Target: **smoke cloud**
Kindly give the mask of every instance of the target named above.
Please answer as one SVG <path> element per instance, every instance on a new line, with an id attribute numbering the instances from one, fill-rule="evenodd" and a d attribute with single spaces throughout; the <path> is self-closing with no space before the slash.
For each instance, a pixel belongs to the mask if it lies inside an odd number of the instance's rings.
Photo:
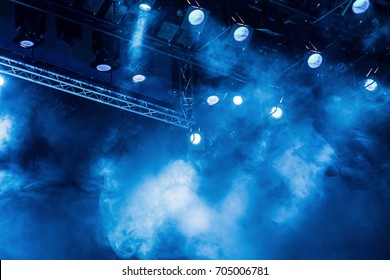
<path id="1" fill-rule="evenodd" d="M 388 259 L 390 250 L 390 154 L 388 85 L 383 82 L 375 93 L 367 92 L 359 86 L 353 73 L 338 74 L 333 71 L 337 61 L 329 61 L 312 76 L 305 68 L 305 62 L 287 58 L 276 52 L 264 55 L 254 48 L 243 52 L 230 48 L 224 53 L 220 52 L 221 41 L 216 39 L 199 54 L 198 60 L 205 68 L 224 69 L 223 74 L 235 72 L 237 60 L 246 59 L 250 66 L 239 74 L 246 79 L 245 83 L 213 73 L 201 79 L 196 96 L 196 119 L 204 134 L 205 150 L 194 150 L 186 144 L 187 131 L 115 109 L 12 79 L 2 88 L 0 106 L 0 258 L 5 259 Z M 275 106 L 283 107 L 285 113 L 280 120 L 272 119 L 270 109 Z M 220 102 L 214 106 L 208 106 L 205 99 L 209 93 L 220 96 Z M 236 94 L 242 96 L 244 101 L 240 107 L 231 102 Z M 209 32 L 217 35 L 220 30 Z"/>

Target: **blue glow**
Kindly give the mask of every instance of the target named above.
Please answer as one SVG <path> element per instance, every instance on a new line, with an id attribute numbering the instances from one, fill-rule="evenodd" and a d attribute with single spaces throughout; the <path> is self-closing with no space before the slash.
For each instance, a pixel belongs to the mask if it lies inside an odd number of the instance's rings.
<path id="1" fill-rule="evenodd" d="M 249 29 L 247 27 L 241 26 L 242 27 L 238 27 L 234 32 L 234 39 L 239 42 L 243 41 L 247 39 L 249 35 Z"/>
<path id="2" fill-rule="evenodd" d="M 197 133 L 193 133 L 190 135 L 190 139 L 189 139 L 191 144 L 195 145 L 199 145 L 201 143 L 202 139 L 202 138 L 201 134 Z"/>
<path id="3" fill-rule="evenodd" d="M 243 98 L 240 96 L 234 96 L 233 99 L 233 103 L 238 106 L 242 104 L 243 102 Z"/>
<path id="4" fill-rule="evenodd" d="M 3 86 L 5 82 L 5 80 L 1 75 L 0 77 L 0 86 Z"/>
<path id="5" fill-rule="evenodd" d="M 215 95 L 211 95 L 213 96 L 209 96 L 207 99 L 207 101 L 208 105 L 212 106 L 218 103 L 219 101 L 219 97 Z"/>
<path id="6" fill-rule="evenodd" d="M 378 86 L 378 85 L 376 81 L 372 79 L 366 79 L 364 83 L 364 87 L 367 91 L 371 91 L 372 92 L 377 90 Z"/>
<path id="7" fill-rule="evenodd" d="M 276 119 L 280 119 L 282 118 L 284 114 L 282 109 L 280 107 L 276 106 L 274 107 L 272 107 L 269 113 L 272 118 Z"/>
<path id="8" fill-rule="evenodd" d="M 307 62 L 309 67 L 315 69 L 313 68 L 318 68 L 322 63 L 322 57 L 319 53 L 315 53 L 313 54 L 309 56 L 311 57 L 309 57 Z"/>
<path id="9" fill-rule="evenodd" d="M 357 0 L 353 3 L 352 8 L 352 9 L 355 14 L 359 14 L 363 13 L 367 11 L 370 5 L 370 1 L 368 0 Z"/>
<path id="10" fill-rule="evenodd" d="M 132 42 L 133 47 L 137 47 L 142 46 L 144 33 L 146 29 L 146 16 L 140 15 L 139 16 L 136 25 L 136 29 L 134 33 Z"/>
<path id="11" fill-rule="evenodd" d="M 147 25 L 147 20 L 148 14 L 146 13 L 139 13 L 137 19 L 134 32 L 132 36 L 129 53 L 130 55 L 130 59 L 129 59 L 132 63 L 133 64 L 137 64 L 142 57 L 142 48 L 144 37 L 144 33 L 146 29 Z"/>
<path id="12" fill-rule="evenodd" d="M 390 245 L 390 187 L 390 120 L 387 95 L 389 85 L 383 65 L 377 72 L 374 67 L 368 77 L 362 76 L 356 88 L 354 72 L 341 75 L 335 68 L 341 60 L 339 55 L 324 57 L 323 83 L 309 84 L 302 80 L 301 68 L 310 69 L 304 61 L 281 76 L 282 71 L 299 59 L 278 53 L 251 52 L 243 59 L 248 68 L 231 62 L 238 48 L 221 48 L 227 39 L 222 36 L 194 54 L 194 61 L 211 70 L 207 76 L 195 71 L 193 87 L 196 103 L 183 102 L 177 72 L 160 77 L 168 81 L 170 87 L 160 93 L 167 95 L 167 102 L 155 103 L 188 118 L 194 118 L 197 136 L 184 129 L 154 120 L 154 107 L 150 107 L 149 118 L 136 114 L 108 106 L 4 75 L 6 84 L 0 91 L 0 259 L 181 259 L 245 260 L 288 259 L 389 259 Z M 133 84 L 131 75 L 142 73 L 123 68 L 115 74 L 112 86 L 123 88 L 122 97 L 132 100 L 147 93 L 146 85 L 158 89 L 160 80 L 147 74 L 145 84 Z M 367 73 L 375 57 L 370 56 L 356 65 L 356 73 Z M 177 62 L 156 57 L 152 67 L 178 67 Z M 208 93 L 219 97 L 219 103 L 213 107 L 207 106 Z M 244 97 L 244 104 L 236 108 L 232 100 L 235 95 Z M 209 25 L 210 35 L 218 33 L 219 28 Z M 235 81 L 235 75 L 246 78 L 244 82 Z M 128 55 L 128 64 L 139 66 Z M 135 12 L 150 16 L 136 7 Z M 110 80 L 97 78 L 104 85 Z M 154 102 L 154 94 L 145 96 Z M 141 90 L 132 93 L 132 87 Z M 144 60 L 144 52 L 138 58 Z M 376 92 L 365 91 L 376 88 Z"/>
<path id="13" fill-rule="evenodd" d="M 205 17 L 205 15 L 203 11 L 199 9 L 196 9 L 191 12 L 188 17 L 188 20 L 192 26 L 193 24 L 194 26 L 199 25 L 204 21 Z"/>

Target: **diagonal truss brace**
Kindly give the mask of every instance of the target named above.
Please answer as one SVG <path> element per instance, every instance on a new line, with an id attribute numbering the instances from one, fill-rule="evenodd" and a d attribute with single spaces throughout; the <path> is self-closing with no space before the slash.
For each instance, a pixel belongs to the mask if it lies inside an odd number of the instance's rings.
<path id="1" fill-rule="evenodd" d="M 180 63 L 179 66 L 179 72 L 180 70 L 179 77 L 180 86 L 181 104 L 182 110 L 186 118 L 189 119 L 193 120 L 194 118 L 193 105 L 194 100 L 193 85 L 193 76 L 192 65 L 190 64 Z"/>
<path id="2" fill-rule="evenodd" d="M 173 125 L 184 128 L 191 128 L 194 124 L 194 120 L 186 118 L 185 114 L 159 105 L 136 98 L 123 94 L 95 85 L 56 73 L 6 57 L 0 55 L 0 72 L 38 84 L 85 98 L 114 107 Z"/>

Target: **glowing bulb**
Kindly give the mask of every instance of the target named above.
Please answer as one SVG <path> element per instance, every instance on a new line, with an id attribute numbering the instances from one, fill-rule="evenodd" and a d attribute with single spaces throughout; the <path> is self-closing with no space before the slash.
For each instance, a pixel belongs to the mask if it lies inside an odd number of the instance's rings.
<path id="1" fill-rule="evenodd" d="M 219 97 L 215 95 L 211 95 L 213 96 L 209 96 L 207 99 L 207 101 L 208 105 L 212 106 L 218 103 L 219 101 Z"/>
<path id="2" fill-rule="evenodd" d="M 20 42 L 20 46 L 24 48 L 30 48 L 34 46 L 36 44 L 32 41 L 28 40 L 23 40 L 21 41 Z"/>
<path id="3" fill-rule="evenodd" d="M 355 14 L 359 14 L 363 13 L 367 11 L 370 5 L 370 1 L 368 0 L 357 0 L 353 3 L 352 8 L 352 9 Z"/>
<path id="4" fill-rule="evenodd" d="M 194 145 L 198 145 L 200 144 L 202 140 L 202 136 L 198 133 L 192 133 L 190 136 L 190 143 Z"/>
<path id="5" fill-rule="evenodd" d="M 140 83 L 146 80 L 146 77 L 145 76 L 141 74 L 136 74 L 138 75 L 134 75 L 132 79 L 133 82 L 136 83 Z"/>
<path id="6" fill-rule="evenodd" d="M 109 65 L 107 64 L 100 64 L 96 66 L 96 68 L 98 71 L 105 72 L 109 71 L 113 68 Z"/>
<path id="7" fill-rule="evenodd" d="M 145 3 L 141 3 L 139 6 L 140 9 L 147 12 L 151 10 L 151 6 L 150 5 Z"/>
<path id="8" fill-rule="evenodd" d="M 3 86 L 5 82 L 4 78 L 0 76 L 0 86 Z"/>
<path id="9" fill-rule="evenodd" d="M 375 80 L 371 79 L 366 79 L 364 83 L 364 88 L 367 90 L 372 92 L 376 90 L 378 86 L 377 82 Z"/>
<path id="10" fill-rule="evenodd" d="M 272 107 L 269 113 L 272 118 L 277 119 L 281 119 L 283 116 L 283 111 L 280 107 L 274 106 L 276 107 Z"/>
<path id="11" fill-rule="evenodd" d="M 319 67 L 322 63 L 322 56 L 320 54 L 316 53 L 313 54 L 309 57 L 307 62 L 309 67 L 314 69 L 315 68 Z"/>
<path id="12" fill-rule="evenodd" d="M 234 32 L 234 39 L 239 42 L 243 41 L 248 38 L 249 34 L 249 29 L 247 27 L 241 26 L 242 27 L 238 27 Z"/>
<path id="13" fill-rule="evenodd" d="M 195 10 L 194 10 L 189 14 L 188 19 L 191 25 L 197 25 L 201 24 L 204 20 L 205 16 L 204 12 L 201 10 L 197 9 Z"/>
<path id="14" fill-rule="evenodd" d="M 235 96 L 233 99 L 233 103 L 238 106 L 242 104 L 243 102 L 243 98 L 240 96 Z"/>

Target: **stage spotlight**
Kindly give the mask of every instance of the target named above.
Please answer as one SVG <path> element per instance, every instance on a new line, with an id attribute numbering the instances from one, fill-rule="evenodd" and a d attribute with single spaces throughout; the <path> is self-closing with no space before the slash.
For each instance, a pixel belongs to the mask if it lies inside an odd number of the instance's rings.
<path id="1" fill-rule="evenodd" d="M 220 99 L 219 98 L 219 97 L 215 95 L 212 95 L 208 97 L 207 100 L 208 105 L 212 106 L 218 103 Z"/>
<path id="2" fill-rule="evenodd" d="M 364 88 L 368 91 L 373 92 L 377 90 L 378 86 L 377 82 L 374 80 L 369 78 L 364 81 Z"/>
<path id="3" fill-rule="evenodd" d="M 20 5 L 15 5 L 15 26 L 18 32 L 18 36 L 12 40 L 13 42 L 23 48 L 29 48 L 31 49 L 41 45 L 44 41 L 43 35 L 45 31 L 45 27 L 46 15 L 42 12 Z"/>
<path id="4" fill-rule="evenodd" d="M 279 103 L 271 107 L 268 107 L 267 110 L 269 123 L 272 125 L 280 125 L 288 122 L 288 119 L 286 114 L 285 109 L 282 103 Z"/>
<path id="5" fill-rule="evenodd" d="M 253 32 L 253 28 L 249 27 L 250 26 L 245 26 L 241 24 L 234 24 L 230 29 L 229 37 L 228 38 L 226 43 L 230 45 L 239 47 L 244 48 L 248 45 L 249 42 Z"/>
<path id="6" fill-rule="evenodd" d="M 120 41 L 118 38 L 114 38 L 105 34 L 97 32 L 98 31 L 93 31 L 92 35 L 93 39 L 93 50 L 96 55 L 96 59 L 91 63 L 91 67 L 95 68 L 99 71 L 104 72 L 112 71 L 120 67 Z"/>
<path id="7" fill-rule="evenodd" d="M 206 10 L 202 9 L 198 7 L 194 7 L 190 6 L 192 7 L 188 7 L 185 18 L 182 25 L 182 28 L 193 32 L 198 33 L 202 32 L 203 29 L 207 20 L 209 12 Z"/>
<path id="8" fill-rule="evenodd" d="M 190 134 L 189 140 L 192 145 L 199 145 L 202 141 L 202 136 L 199 132 L 195 132 Z"/>
<path id="9" fill-rule="evenodd" d="M 278 120 L 282 118 L 284 114 L 284 112 L 282 108 L 280 107 L 282 106 L 274 106 L 274 108 L 273 106 L 269 112 L 270 117 L 276 120 Z"/>
<path id="10" fill-rule="evenodd" d="M 357 0 L 353 3 L 352 8 L 352 9 L 355 14 L 359 14 L 363 13 L 367 11 L 370 5 L 370 1 L 368 0 Z"/>
<path id="11" fill-rule="evenodd" d="M 140 83 L 145 81 L 146 80 L 146 76 L 141 74 L 137 74 L 133 76 L 132 81 L 135 83 Z"/>
<path id="12" fill-rule="evenodd" d="M 249 30 L 248 28 L 244 26 L 237 27 L 233 34 L 234 39 L 238 42 L 239 42 L 243 41 L 247 39 L 249 35 Z"/>
<path id="13" fill-rule="evenodd" d="M 234 96 L 233 99 L 233 103 L 238 106 L 241 105 L 242 105 L 243 101 L 243 98 L 240 96 Z"/>
<path id="14" fill-rule="evenodd" d="M 319 67 L 322 63 L 323 58 L 322 58 L 321 54 L 317 53 L 311 54 L 307 61 L 309 67 L 314 69 Z"/>
<path id="15" fill-rule="evenodd" d="M 204 20 L 205 19 L 205 15 L 203 11 L 199 9 L 194 9 L 196 10 L 191 11 L 189 15 L 188 16 L 188 20 L 191 25 L 197 25 L 201 24 Z"/>
<path id="16" fill-rule="evenodd" d="M 145 1 L 141 1 L 140 5 L 139 3 L 139 8 L 143 11 L 147 12 L 151 11 L 153 6 L 156 1 L 154 0 L 143 0 Z"/>
<path id="17" fill-rule="evenodd" d="M 0 87 L 4 85 L 5 81 L 3 77 L 1 75 L 0 77 Z"/>
<path id="18" fill-rule="evenodd" d="M 204 134 L 200 130 L 194 131 L 190 130 L 190 133 L 187 134 L 187 145 L 189 150 L 194 151 L 203 151 L 205 148 Z"/>

